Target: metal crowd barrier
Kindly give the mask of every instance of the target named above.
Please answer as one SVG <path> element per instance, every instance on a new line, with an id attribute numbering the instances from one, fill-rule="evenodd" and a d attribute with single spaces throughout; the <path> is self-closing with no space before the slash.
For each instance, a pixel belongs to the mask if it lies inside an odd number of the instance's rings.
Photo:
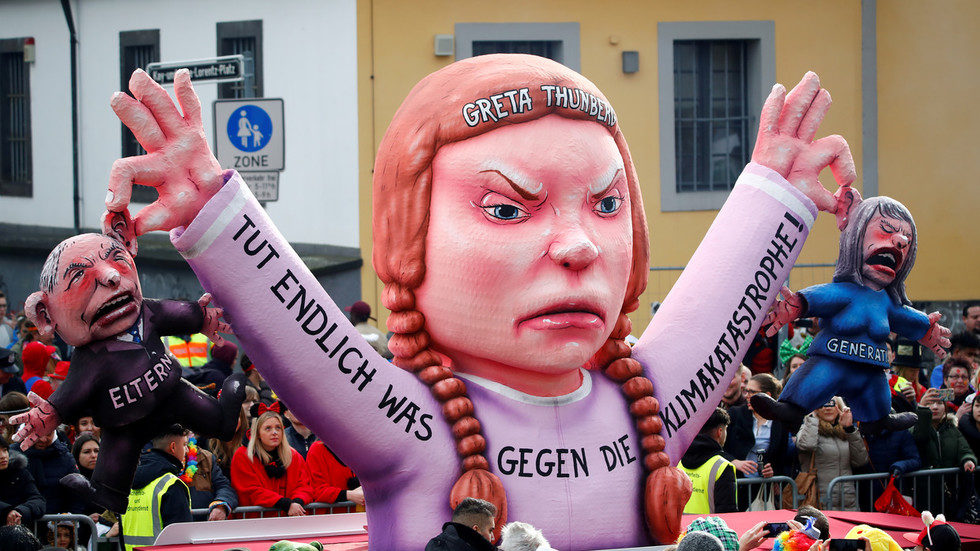
<path id="1" fill-rule="evenodd" d="M 784 490 L 788 487 L 792 491 L 792 509 L 796 509 L 800 498 L 795 480 L 786 476 L 774 476 L 766 478 L 739 478 L 736 482 L 740 504 L 743 500 L 742 493 L 747 491 L 748 499 L 746 503 L 757 506 L 761 504 L 762 508 L 754 508 L 751 510 L 772 510 L 783 509 L 782 503 Z"/>
<path id="2" fill-rule="evenodd" d="M 962 482 L 963 471 L 959 468 L 923 469 L 896 477 L 896 486 L 904 496 L 912 496 L 912 505 L 919 510 L 928 510 L 935 514 L 944 513 L 948 515 L 953 512 Z M 832 479 L 828 485 L 826 495 L 819 496 L 826 510 L 844 510 L 848 489 L 852 489 L 858 509 L 865 511 L 873 511 L 874 500 L 882 493 L 890 476 L 888 472 L 842 476 Z"/>
<path id="3" fill-rule="evenodd" d="M 273 517 L 286 515 L 280 509 L 255 506 L 240 506 L 233 510 L 229 518 L 264 518 L 268 516 Z M 316 502 L 305 505 L 304 509 L 313 512 L 310 514 L 322 514 L 354 512 L 356 504 L 350 501 L 333 503 L 326 503 Z M 191 513 L 196 521 L 206 521 L 209 514 L 209 509 L 205 508 L 199 509 L 191 509 Z"/>
<path id="4" fill-rule="evenodd" d="M 35 533 L 41 539 L 47 530 L 47 523 L 51 522 L 55 523 L 54 535 L 57 536 L 57 524 L 60 522 L 71 522 L 72 526 L 73 538 L 76 548 L 84 548 L 90 551 L 95 551 L 99 543 L 106 542 L 115 541 L 116 537 L 111 540 L 98 536 L 96 524 L 89 516 L 81 514 L 52 514 L 50 515 L 44 515 L 35 522 Z M 91 535 L 86 542 L 79 542 L 79 527 L 82 523 L 89 528 Z M 42 545 L 48 546 L 48 542 L 42 540 Z M 57 544 L 56 540 L 52 545 Z"/>
<path id="5" fill-rule="evenodd" d="M 73 540 L 76 546 L 92 551 L 96 551 L 104 544 L 109 544 L 113 550 L 118 547 L 118 537 L 108 538 L 98 536 L 97 525 L 89 516 L 81 514 L 54 514 L 43 516 L 35 522 L 35 532 L 41 539 L 46 534 L 47 524 L 52 521 L 55 525 L 54 535 L 57 535 L 57 522 L 72 522 Z M 233 510 L 229 518 L 259 518 L 279 516 L 285 515 L 282 511 L 278 509 L 253 506 L 242 506 Z M 304 508 L 314 514 L 324 514 L 353 512 L 358 505 L 349 501 L 333 503 L 309 503 Z M 196 521 L 206 521 L 209 514 L 209 509 L 191 509 L 192 515 Z M 91 535 L 86 542 L 81 542 L 79 536 L 79 527 L 83 524 L 88 527 Z M 46 540 L 41 543 L 47 545 Z"/>

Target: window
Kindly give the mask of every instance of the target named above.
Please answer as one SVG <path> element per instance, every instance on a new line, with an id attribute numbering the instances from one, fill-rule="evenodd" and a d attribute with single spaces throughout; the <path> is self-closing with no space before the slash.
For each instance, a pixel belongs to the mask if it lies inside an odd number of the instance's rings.
<path id="1" fill-rule="evenodd" d="M 30 75 L 29 64 L 23 60 L 24 38 L 0 39 L 0 195 L 9 196 L 32 197 L 32 162 L 30 100 Z"/>
<path id="2" fill-rule="evenodd" d="M 579 23 L 456 23 L 455 28 L 456 60 L 475 56 L 496 53 L 525 53 L 549 58 L 561 63 L 576 71 L 580 69 Z"/>
<path id="3" fill-rule="evenodd" d="M 245 79 L 239 82 L 226 83 L 218 84 L 218 99 L 229 99 L 253 97 L 263 97 L 262 20 L 222 22 L 217 23 L 217 56 L 242 54 L 245 59 L 244 65 Z"/>
<path id="4" fill-rule="evenodd" d="M 119 32 L 120 64 L 120 89 L 129 93 L 129 81 L 133 72 L 138 68 L 145 69 L 149 63 L 160 61 L 160 33 L 158 29 L 146 30 L 124 31 Z M 125 125 L 121 123 L 121 156 L 126 157 L 146 154 L 145 150 L 138 142 L 133 134 Z M 132 201 L 148 203 L 154 201 L 157 196 L 156 191 L 149 187 L 143 186 L 133 186 Z"/>
<path id="5" fill-rule="evenodd" d="M 720 208 L 745 164 L 750 160 L 758 123 L 758 112 L 775 77 L 773 35 L 773 22 L 716 22 L 662 23 L 658 24 L 661 161 L 661 211 L 708 210 Z"/>

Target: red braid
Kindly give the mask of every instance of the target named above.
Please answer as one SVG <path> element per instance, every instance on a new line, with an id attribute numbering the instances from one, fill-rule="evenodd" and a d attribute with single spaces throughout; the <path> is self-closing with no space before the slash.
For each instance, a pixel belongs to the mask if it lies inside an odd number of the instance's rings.
<path id="1" fill-rule="evenodd" d="M 450 495 L 450 506 L 454 509 L 465 497 L 473 497 L 491 502 L 497 509 L 495 536 L 499 539 L 501 530 L 507 519 L 507 506 L 505 493 L 501 480 L 489 471 L 489 463 L 485 455 L 486 443 L 480 423 L 474 416 L 474 406 L 467 396 L 465 382 L 455 377 L 450 369 L 442 365 L 440 357 L 429 349 L 431 340 L 424 328 L 424 316 L 415 309 L 414 292 L 393 282 L 385 287 L 383 298 L 387 307 L 393 310 L 388 322 L 388 328 L 395 333 L 389 342 L 389 348 L 395 356 L 394 364 L 413 372 L 428 386 L 433 395 L 442 405 L 443 418 L 451 425 L 457 453 L 461 460 L 463 473 L 453 486 Z"/>
<path id="2" fill-rule="evenodd" d="M 624 339 L 632 330 L 631 322 L 624 311 L 619 317 L 611 335 L 590 363 L 602 369 L 606 376 L 619 384 L 629 403 L 629 410 L 635 420 L 643 452 L 643 464 L 647 474 L 644 486 L 644 508 L 646 520 L 653 536 L 661 542 L 675 541 L 680 532 L 681 511 L 692 493 L 692 486 L 689 478 L 676 468 L 670 467 L 670 459 L 664 451 L 666 443 L 661 435 L 662 422 L 658 415 L 659 403 L 653 396 L 654 384 L 643 375 L 643 367 L 631 357 L 631 349 Z"/>

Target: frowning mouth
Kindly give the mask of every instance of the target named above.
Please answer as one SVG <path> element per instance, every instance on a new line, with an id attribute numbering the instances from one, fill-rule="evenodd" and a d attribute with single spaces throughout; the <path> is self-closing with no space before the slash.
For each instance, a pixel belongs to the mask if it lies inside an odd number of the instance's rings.
<path id="1" fill-rule="evenodd" d="M 561 303 L 551 304 L 521 319 L 518 323 L 518 327 L 541 330 L 551 330 L 571 328 L 586 329 L 602 329 L 604 325 L 604 315 L 600 308 L 590 303 L 577 301 L 567 301 Z"/>
<path id="2" fill-rule="evenodd" d="M 135 311 L 136 305 L 133 295 L 129 292 L 123 292 L 111 298 L 102 305 L 96 312 L 92 318 L 89 325 L 93 326 L 97 324 L 102 325 L 109 325 L 129 315 Z"/>
<path id="3" fill-rule="evenodd" d="M 899 266 L 903 259 L 903 253 L 896 248 L 886 247 L 874 251 L 865 261 L 866 265 L 875 270 L 894 277 Z"/>

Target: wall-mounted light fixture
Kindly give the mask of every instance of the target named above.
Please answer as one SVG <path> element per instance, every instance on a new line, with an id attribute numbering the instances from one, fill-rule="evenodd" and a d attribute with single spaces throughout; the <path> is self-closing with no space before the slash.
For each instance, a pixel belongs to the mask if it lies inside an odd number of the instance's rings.
<path id="1" fill-rule="evenodd" d="M 638 72 L 639 68 L 639 55 L 638 51 L 622 51 L 622 71 L 626 74 L 630 74 Z"/>
<path id="2" fill-rule="evenodd" d="M 23 48 L 23 61 L 26 63 L 33 63 L 35 60 L 35 39 L 32 37 L 28 37 L 24 39 Z"/>
<path id="3" fill-rule="evenodd" d="M 436 34 L 434 37 L 434 56 L 450 56 L 454 55 L 454 36 L 451 34 Z"/>

